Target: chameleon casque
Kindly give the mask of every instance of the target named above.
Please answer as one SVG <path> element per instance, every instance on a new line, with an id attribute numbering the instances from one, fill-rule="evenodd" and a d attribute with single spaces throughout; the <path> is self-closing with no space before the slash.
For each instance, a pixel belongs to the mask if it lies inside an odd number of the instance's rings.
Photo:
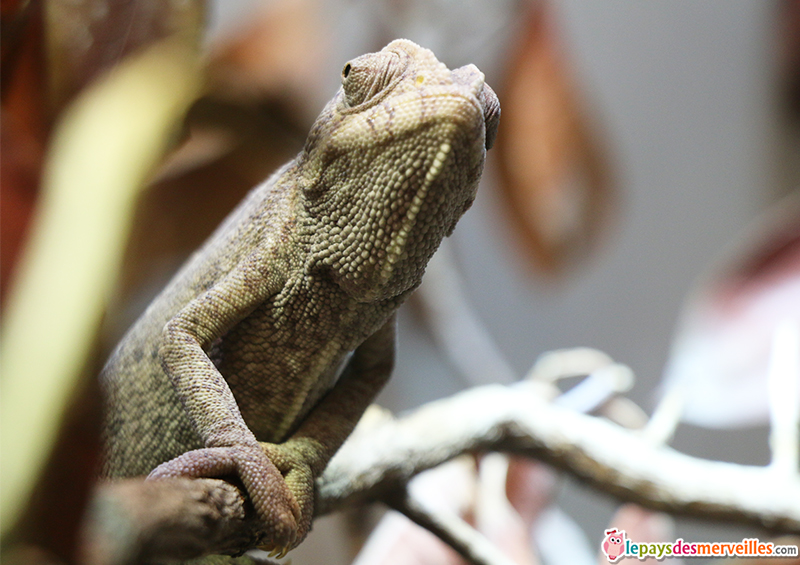
<path id="1" fill-rule="evenodd" d="M 317 119 L 300 154 L 255 188 L 189 260 L 122 339 L 101 373 L 106 402 L 104 475 L 114 478 L 149 474 L 150 479 L 170 477 L 239 477 L 264 528 L 264 544 L 282 554 L 299 543 L 309 530 L 313 511 L 314 482 L 389 376 L 393 365 L 395 311 L 419 284 L 428 260 L 474 199 L 487 151 L 494 139 L 500 116 L 499 101 L 474 64 L 450 71 L 432 52 L 406 40 L 395 40 L 379 52 L 356 57 L 342 68 L 342 86 Z"/>

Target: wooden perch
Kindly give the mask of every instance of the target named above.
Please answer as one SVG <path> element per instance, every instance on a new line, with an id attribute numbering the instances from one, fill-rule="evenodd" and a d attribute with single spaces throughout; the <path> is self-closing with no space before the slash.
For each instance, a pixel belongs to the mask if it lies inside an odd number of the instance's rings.
<path id="1" fill-rule="evenodd" d="M 506 387 L 497 385 L 480 387 L 428 404 L 403 417 L 360 426 L 332 460 L 318 483 L 316 515 L 395 496 L 413 476 L 466 452 L 500 451 L 530 456 L 552 464 L 618 498 L 674 514 L 747 522 L 777 531 L 800 532 L 800 477 L 776 473 L 772 469 L 692 458 L 665 446 L 654 446 L 636 433 L 599 418 L 583 415 L 545 402 L 529 382 Z M 89 522 L 87 548 L 103 548 L 103 555 L 147 555 L 150 559 L 183 558 L 209 552 L 232 552 L 259 543 L 251 510 L 236 487 L 219 479 L 152 481 L 132 480 L 101 486 Z M 136 561 L 128 557 L 115 560 L 96 560 L 89 563 L 127 563 Z"/>
<path id="2" fill-rule="evenodd" d="M 475 565 L 516 565 L 505 554 L 479 531 L 455 514 L 449 513 L 436 512 L 426 508 L 410 496 L 406 490 L 396 496 L 387 497 L 385 501 L 391 507 L 404 515 L 418 525 L 426 529 L 438 537 L 463 557 L 466 562 Z"/>
<path id="3" fill-rule="evenodd" d="M 463 452 L 500 451 L 530 456 L 552 464 L 618 498 L 670 513 L 748 522 L 775 530 L 800 532 L 800 476 L 785 477 L 766 467 L 756 467 L 694 458 L 664 446 L 653 446 L 636 433 L 604 420 L 563 409 L 542 400 L 530 384 L 521 383 L 508 387 L 493 385 L 476 388 L 424 406 L 405 417 L 382 425 L 366 434 L 354 434 L 331 462 L 320 482 L 319 512 L 323 513 L 347 503 L 378 498 L 387 485 L 403 484 L 420 471 L 433 467 Z"/>

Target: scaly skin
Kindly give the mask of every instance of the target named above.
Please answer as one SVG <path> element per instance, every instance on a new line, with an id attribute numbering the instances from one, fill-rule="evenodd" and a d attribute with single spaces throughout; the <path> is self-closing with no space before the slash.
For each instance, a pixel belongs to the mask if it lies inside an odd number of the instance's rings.
<path id="1" fill-rule="evenodd" d="M 358 57 L 343 67 L 342 87 L 316 120 L 302 153 L 253 190 L 178 273 L 124 337 L 100 375 L 107 398 L 105 475 L 113 478 L 149 474 L 149 478 L 239 476 L 264 526 L 264 542 L 283 553 L 306 537 L 313 512 L 313 483 L 389 376 L 393 362 L 395 310 L 419 284 L 429 258 L 474 199 L 486 151 L 493 141 L 499 119 L 499 103 L 478 69 L 471 65 L 450 72 L 431 52 L 405 40 L 395 40 L 380 52 Z"/>

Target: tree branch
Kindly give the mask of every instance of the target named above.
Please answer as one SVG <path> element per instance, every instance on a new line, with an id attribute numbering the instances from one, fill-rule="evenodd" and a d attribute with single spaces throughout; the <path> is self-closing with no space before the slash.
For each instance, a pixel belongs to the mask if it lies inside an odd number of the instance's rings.
<path id="1" fill-rule="evenodd" d="M 513 561 L 507 557 L 479 531 L 455 514 L 431 511 L 418 502 L 405 489 L 387 497 L 384 502 L 420 526 L 431 532 L 457 552 L 469 563 L 475 565 L 515 565 Z"/>
<path id="2" fill-rule="evenodd" d="M 210 552 L 236 554 L 259 543 L 258 525 L 253 515 L 252 509 L 239 488 L 225 481 L 214 479 L 171 479 L 160 481 L 145 481 L 139 478 L 100 484 L 88 512 L 84 536 L 82 562 L 89 564 L 119 564 L 148 563 L 152 561 L 190 559 Z"/>
<path id="3" fill-rule="evenodd" d="M 493 385 L 472 389 L 422 407 L 402 419 L 384 423 L 367 432 L 354 434 L 332 460 L 320 482 L 319 512 L 323 513 L 345 504 L 379 498 L 386 488 L 404 484 L 416 474 L 465 452 L 500 451 L 530 456 L 554 465 L 614 496 L 657 510 L 700 517 L 749 522 L 774 530 L 800 532 L 800 476 L 787 477 L 774 473 L 769 467 L 756 467 L 694 458 L 664 446 L 653 446 L 637 434 L 604 420 L 563 409 L 542 400 L 530 384 L 521 383 L 508 387 Z"/>
<path id="4" fill-rule="evenodd" d="M 663 446 L 654 446 L 639 435 L 604 420 L 566 410 L 543 400 L 532 384 L 522 383 L 508 387 L 494 385 L 476 388 L 424 406 L 404 417 L 360 426 L 332 460 L 317 485 L 316 515 L 321 515 L 349 506 L 391 498 L 415 475 L 466 452 L 501 451 L 534 457 L 556 466 L 614 496 L 653 509 L 699 517 L 748 522 L 779 531 L 800 532 L 800 478 L 774 472 L 768 468 L 697 459 Z M 221 480 L 126 481 L 101 487 L 90 521 L 91 526 L 87 546 L 103 547 L 103 537 L 126 539 L 128 553 L 145 552 L 152 557 L 180 559 L 204 552 L 231 552 L 260 543 L 252 513 L 237 488 Z M 100 523 L 124 524 L 113 532 Z M 91 563 L 128 563 L 133 561 L 91 561 Z"/>

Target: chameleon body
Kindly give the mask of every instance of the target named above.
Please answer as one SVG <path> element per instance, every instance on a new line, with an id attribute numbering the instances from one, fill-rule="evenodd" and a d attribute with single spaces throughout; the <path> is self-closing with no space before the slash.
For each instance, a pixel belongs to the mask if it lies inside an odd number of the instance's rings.
<path id="1" fill-rule="evenodd" d="M 318 117 L 300 154 L 250 193 L 176 275 L 124 337 L 100 374 L 106 400 L 104 475 L 114 478 L 149 474 L 149 478 L 236 476 L 243 484 L 264 527 L 264 543 L 283 552 L 298 544 L 308 531 L 313 511 L 313 483 L 389 376 L 393 364 L 394 313 L 420 282 L 428 260 L 474 199 L 487 148 L 492 144 L 499 119 L 499 102 L 473 64 L 451 71 L 430 52 L 407 40 L 396 40 L 381 51 L 352 59 L 342 70 L 342 87 Z"/>

